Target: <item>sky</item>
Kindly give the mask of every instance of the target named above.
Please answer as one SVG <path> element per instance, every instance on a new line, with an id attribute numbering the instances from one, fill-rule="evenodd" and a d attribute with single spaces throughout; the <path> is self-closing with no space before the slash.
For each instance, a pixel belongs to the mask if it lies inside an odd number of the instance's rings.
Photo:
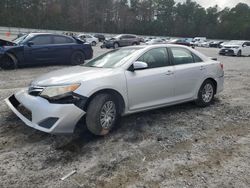
<path id="1" fill-rule="evenodd" d="M 195 1 L 202 6 L 206 8 L 213 6 L 217 4 L 220 8 L 230 7 L 230 8 L 235 6 L 237 4 L 241 2 L 241 3 L 245 3 L 249 5 L 250 7 L 250 0 L 192 0 Z M 177 2 L 184 2 L 187 0 L 174 0 Z"/>

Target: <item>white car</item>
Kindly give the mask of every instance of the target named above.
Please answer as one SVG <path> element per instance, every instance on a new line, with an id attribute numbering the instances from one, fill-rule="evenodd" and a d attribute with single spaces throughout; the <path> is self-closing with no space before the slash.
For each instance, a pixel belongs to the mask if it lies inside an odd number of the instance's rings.
<path id="1" fill-rule="evenodd" d="M 194 47 L 195 46 L 202 47 L 202 43 L 204 46 L 203 42 L 204 44 L 207 40 L 206 37 L 195 37 L 192 42 L 193 42 Z"/>
<path id="2" fill-rule="evenodd" d="M 200 47 L 210 48 L 209 47 L 209 43 L 211 42 L 207 41 L 203 41 L 205 42 L 200 43 Z"/>
<path id="3" fill-rule="evenodd" d="M 229 42 L 228 42 L 222 46 L 221 50 L 219 52 L 220 55 L 225 55 L 242 56 L 250 56 L 250 41 L 240 41 L 234 40 Z"/>
<path id="4" fill-rule="evenodd" d="M 163 45 L 134 46 L 122 48 L 110 51 L 82 65 L 55 71 L 44 75 L 32 82 L 29 88 L 22 90 L 6 99 L 5 101 L 14 113 L 24 122 L 29 126 L 48 133 L 72 133 L 77 123 L 81 118 L 85 118 L 87 127 L 93 134 L 100 135 L 105 135 L 115 126 L 117 121 L 120 116 L 182 103 L 190 101 L 194 101 L 200 106 L 207 106 L 211 104 L 214 98 L 214 95 L 219 93 L 223 90 L 224 76 L 223 66 L 220 62 L 213 60 L 194 50 L 188 47 L 177 45 L 173 45 L 161 44 Z"/>
<path id="5" fill-rule="evenodd" d="M 86 41 L 86 43 L 88 43 L 92 45 L 92 46 L 96 46 L 98 44 L 99 40 L 99 39 L 91 35 L 87 34 L 82 34 L 78 35 L 79 38 Z"/>

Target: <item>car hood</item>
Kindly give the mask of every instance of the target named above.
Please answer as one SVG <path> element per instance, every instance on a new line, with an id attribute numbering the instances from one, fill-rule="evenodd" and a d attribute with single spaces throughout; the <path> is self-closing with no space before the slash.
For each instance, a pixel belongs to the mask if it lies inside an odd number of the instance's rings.
<path id="1" fill-rule="evenodd" d="M 0 47 L 7 46 L 15 46 L 16 44 L 16 43 L 6 40 L 0 39 Z"/>
<path id="2" fill-rule="evenodd" d="M 45 86 L 62 85 L 66 84 L 79 83 L 83 81 L 94 79 L 101 77 L 107 76 L 111 74 L 112 74 L 113 70 L 112 68 L 101 68 L 91 67 L 77 66 L 73 66 L 75 67 L 66 68 L 51 72 L 43 75 L 32 81 L 31 85 L 36 86 Z"/>
<path id="3" fill-rule="evenodd" d="M 240 45 L 232 44 L 227 44 L 222 46 L 225 46 L 223 47 L 229 48 L 240 47 Z"/>

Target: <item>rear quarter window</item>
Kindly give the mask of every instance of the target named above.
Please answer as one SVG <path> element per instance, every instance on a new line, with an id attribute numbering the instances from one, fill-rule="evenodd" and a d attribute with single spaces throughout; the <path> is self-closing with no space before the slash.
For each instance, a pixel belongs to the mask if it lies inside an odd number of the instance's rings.
<path id="1" fill-rule="evenodd" d="M 187 64 L 194 63 L 203 62 L 203 60 L 197 55 L 193 53 L 187 49 L 183 48 L 171 48 L 171 51 L 173 56 L 174 64 L 177 65 Z"/>
<path id="2" fill-rule="evenodd" d="M 190 51 L 187 50 L 183 48 L 171 48 L 171 51 L 173 56 L 174 64 L 177 65 L 187 64 L 194 63 L 194 59 Z"/>
<path id="3" fill-rule="evenodd" d="M 53 37 L 54 39 L 54 44 L 62 44 L 73 43 L 74 42 L 73 39 L 67 37 L 61 36 L 55 36 Z"/>

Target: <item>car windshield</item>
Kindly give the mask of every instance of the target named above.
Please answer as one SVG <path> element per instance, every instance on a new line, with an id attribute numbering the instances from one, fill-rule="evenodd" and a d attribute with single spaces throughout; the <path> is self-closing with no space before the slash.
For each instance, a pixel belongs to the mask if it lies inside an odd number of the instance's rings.
<path id="1" fill-rule="evenodd" d="M 134 53 L 143 48 L 136 47 L 138 48 L 123 48 L 115 50 L 113 50 L 102 55 L 94 59 L 83 65 L 82 66 L 90 67 L 107 68 L 113 68 L 121 66 L 123 62 L 131 58 Z"/>
<path id="2" fill-rule="evenodd" d="M 25 35 L 14 40 L 13 42 L 19 45 L 20 45 L 26 42 L 35 35 L 31 34 L 28 34 L 26 35 Z"/>
<path id="3" fill-rule="evenodd" d="M 17 44 L 21 44 L 23 42 L 21 41 L 25 41 L 23 40 L 29 35 L 26 35 L 22 36 L 12 41 Z"/>

